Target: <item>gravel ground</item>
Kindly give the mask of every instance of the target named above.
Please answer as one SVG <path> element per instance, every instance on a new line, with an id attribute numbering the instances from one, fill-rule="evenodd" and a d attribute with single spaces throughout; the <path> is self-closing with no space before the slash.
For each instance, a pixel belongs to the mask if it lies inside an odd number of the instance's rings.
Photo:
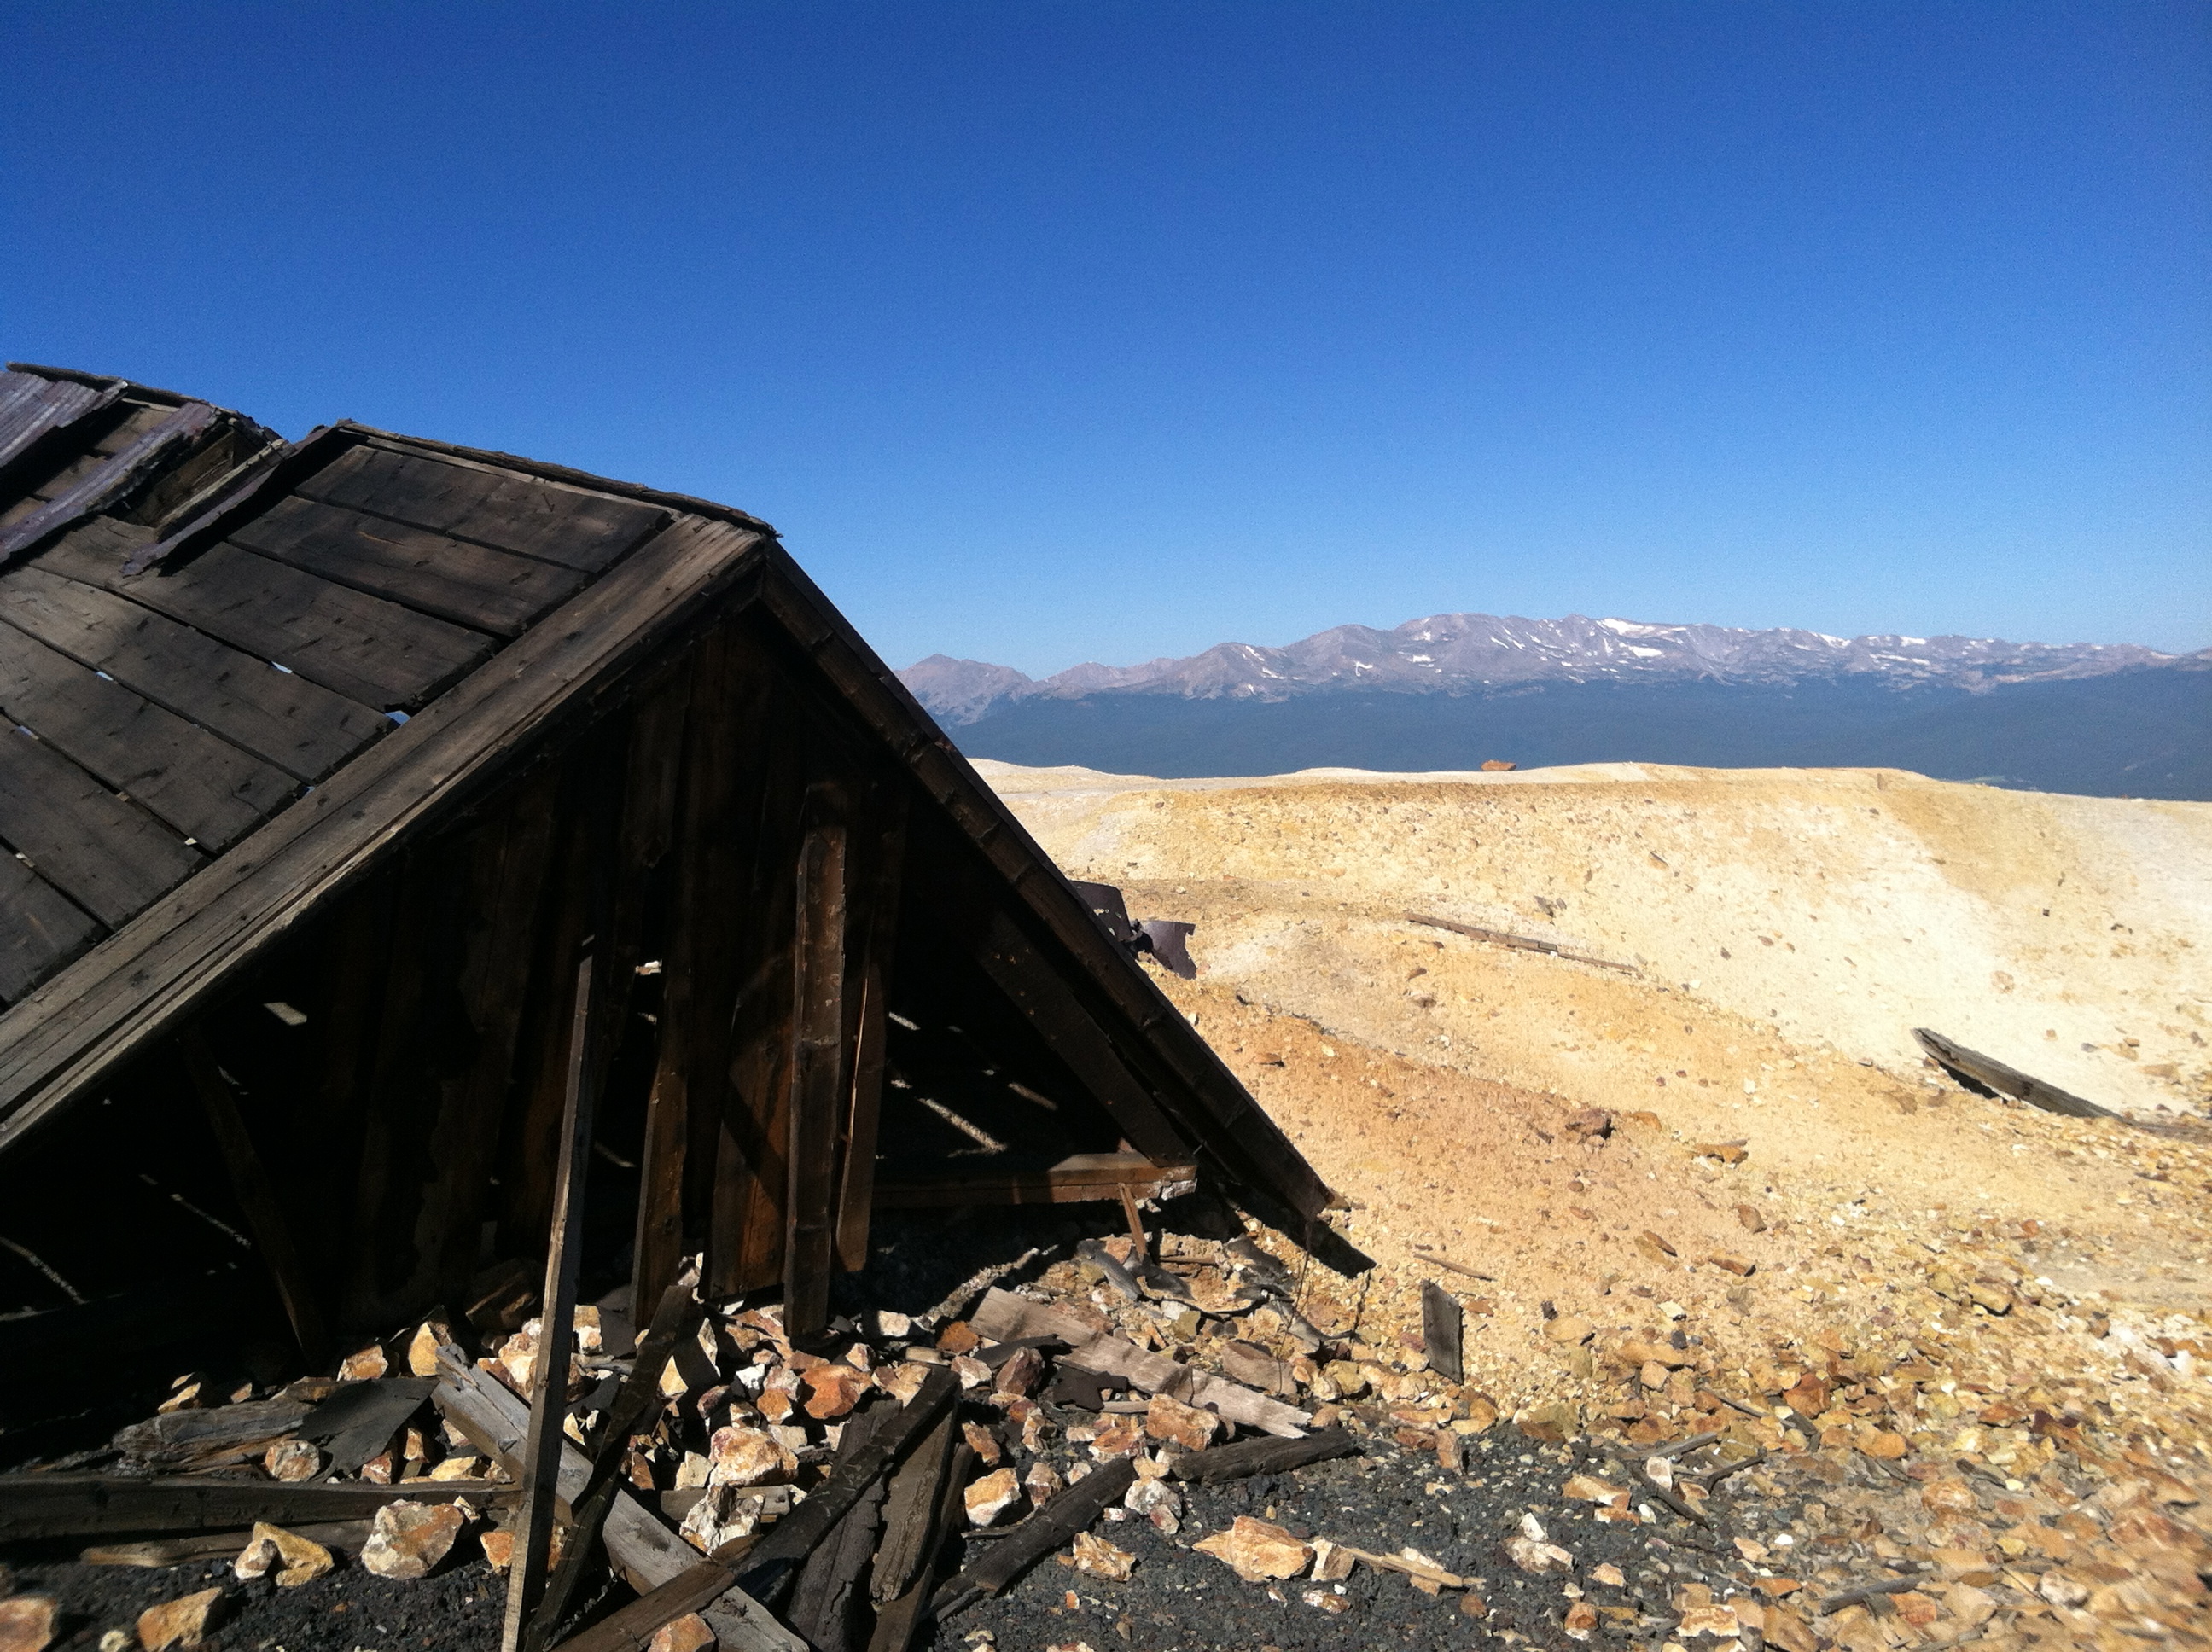
<path id="1" fill-rule="evenodd" d="M 270 1577 L 241 1582 L 226 1559 L 160 1569 L 87 1565 L 73 1561 L 18 1562 L 15 1567 L 16 1589 L 55 1598 L 64 1614 L 52 1652 L 94 1652 L 109 1630 L 131 1631 L 141 1611 L 214 1586 L 225 1588 L 227 1617 L 200 1644 L 205 1652 L 424 1652 L 444 1648 L 478 1652 L 497 1646 L 504 1585 L 479 1559 L 453 1566 L 431 1578 L 410 1582 L 387 1581 L 351 1564 L 296 1588 L 279 1589 Z"/>

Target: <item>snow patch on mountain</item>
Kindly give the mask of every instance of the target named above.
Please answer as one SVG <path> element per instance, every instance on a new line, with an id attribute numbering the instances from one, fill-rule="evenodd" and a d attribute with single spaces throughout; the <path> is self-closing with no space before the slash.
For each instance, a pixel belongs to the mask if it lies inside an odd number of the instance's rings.
<path id="1" fill-rule="evenodd" d="M 1981 691 L 2014 682 L 2097 676 L 2148 666 L 2212 663 L 2212 651 L 2179 657 L 2132 645 L 2014 643 L 2004 640 L 1880 635 L 1846 639 L 1801 629 L 1754 629 L 1569 616 L 1554 621 L 1465 613 L 1419 618 L 1387 631 L 1358 625 L 1339 626 L 1279 648 L 1225 642 L 1185 659 L 1159 659 L 1122 668 L 1089 662 L 1041 680 L 1004 666 L 933 654 L 898 674 L 925 706 L 945 725 L 968 725 L 1022 700 L 1136 693 L 1274 701 L 1326 690 L 1468 695 L 1547 683 L 1648 682 L 1698 679 L 1782 686 L 1808 679 L 1870 678 L 1899 689 L 1931 684 Z"/>

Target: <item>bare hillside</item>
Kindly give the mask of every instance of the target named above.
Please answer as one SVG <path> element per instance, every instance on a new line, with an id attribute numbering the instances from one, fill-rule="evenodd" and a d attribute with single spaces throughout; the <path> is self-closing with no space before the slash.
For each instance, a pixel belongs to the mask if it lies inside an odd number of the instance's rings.
<path id="1" fill-rule="evenodd" d="M 1122 885 L 1136 914 L 1194 920 L 1198 980 L 1162 983 L 1351 1205 L 1340 1225 L 1383 1265 L 1361 1281 L 1315 1279 L 1315 1313 L 1355 1324 L 1378 1358 L 1410 1343 L 1423 1279 L 1449 1285 L 1468 1311 L 1468 1383 L 1539 1439 L 1576 1428 L 1642 1441 L 1725 1426 L 1828 1485 L 1829 1536 L 1961 1581 L 1925 1634 L 1949 1645 L 1986 1628 L 2002 1644 L 2116 1644 L 2197 1618 L 2212 1551 L 2192 1512 L 2212 1491 L 2212 1153 L 2204 1118 L 2212 1087 L 2212 806 L 2012 793 L 1890 771 L 1717 771 L 1618 766 L 1480 775 L 1312 772 L 1264 779 L 1171 781 L 983 763 L 985 774 L 1070 873 Z M 1924 1062 L 1910 1031 L 1923 1024 L 2130 1116 L 2068 1119 L 1975 1095 Z M 1996 1492 L 1993 1509 L 1948 1527 L 1923 1486 L 1966 1466 Z M 1408 912 L 1557 943 L 1595 963 L 1519 950 L 1407 920 Z M 1696 1380 L 1643 1361 L 1671 1336 Z M 1789 1387 L 1806 1370 L 1825 1373 L 1812 1401 Z"/>

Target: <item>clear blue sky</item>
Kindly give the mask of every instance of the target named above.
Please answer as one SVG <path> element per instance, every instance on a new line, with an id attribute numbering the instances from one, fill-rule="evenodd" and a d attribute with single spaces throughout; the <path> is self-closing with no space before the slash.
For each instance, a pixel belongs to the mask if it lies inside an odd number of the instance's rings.
<path id="1" fill-rule="evenodd" d="M 1459 609 L 2203 647 L 2212 643 L 2212 6 L 2191 3 L 833 3 L 649 7 L 6 3 L 0 351 L 136 376 L 240 407 L 292 435 L 340 416 L 715 496 L 763 514 L 894 665 L 939 649 L 1043 671 Z"/>

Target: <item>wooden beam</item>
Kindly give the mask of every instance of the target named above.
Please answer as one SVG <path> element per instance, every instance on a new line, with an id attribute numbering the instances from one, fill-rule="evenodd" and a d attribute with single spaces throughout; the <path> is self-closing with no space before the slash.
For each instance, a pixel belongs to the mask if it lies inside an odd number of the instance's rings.
<path id="1" fill-rule="evenodd" d="M 2118 1117 L 2114 1112 L 1957 1043 L 1928 1028 L 1914 1029 L 1915 1038 L 1931 1058 L 1946 1068 L 1995 1091 L 2043 1110 L 2067 1116 L 2090 1118 Z"/>
<path id="2" fill-rule="evenodd" d="M 197 1027 L 188 1029 L 179 1041 L 184 1064 L 217 1142 L 231 1184 L 277 1291 L 303 1356 L 311 1368 L 319 1365 L 328 1347 L 324 1319 L 292 1231 L 238 1107 L 235 1096 Z"/>
<path id="3" fill-rule="evenodd" d="M 1430 1369 L 1449 1382 L 1457 1382 L 1463 1379 L 1462 1356 L 1463 1314 L 1458 1300 L 1432 1279 L 1424 1281 L 1421 1291 L 1425 1359 Z"/>
<path id="4" fill-rule="evenodd" d="M 795 1339 L 816 1335 L 828 1326 L 830 1275 L 835 1238 L 836 1151 L 839 1129 L 850 1104 L 845 993 L 849 926 L 847 829 L 834 792 L 817 788 L 798 863 L 789 1083 L 784 1254 L 784 1312 L 787 1333 Z"/>
<path id="5" fill-rule="evenodd" d="M 931 1175 L 893 1175 L 877 1181 L 873 1195 L 878 1208 L 936 1208 L 976 1205 L 1024 1205 L 1115 1201 L 1122 1198 L 1156 1199 L 1172 1197 L 1194 1184 L 1197 1169 L 1188 1163 L 1159 1164 L 1137 1152 L 1076 1154 L 1048 1167 L 1031 1169 L 967 1169 Z"/>
<path id="6" fill-rule="evenodd" d="M 1133 1077 L 1110 1039 L 1056 968 L 1045 960 L 1004 911 L 993 909 L 984 920 L 974 941 L 976 958 L 995 986 L 1018 1008 L 1051 1048 L 1106 1108 L 1132 1145 L 1159 1162 L 1184 1159 L 1196 1144 L 1187 1141 L 1160 1108 L 1155 1096 Z"/>
<path id="7" fill-rule="evenodd" d="M 647 1333 L 638 1345 L 629 1370 L 589 1442 L 590 1473 L 583 1489 L 568 1497 L 573 1516 L 561 1563 L 554 1569 L 528 1631 L 529 1644 L 549 1645 L 568 1614 L 576 1587 L 594 1563 L 592 1553 L 622 1487 L 618 1475 L 633 1436 L 662 1406 L 659 1381 L 679 1339 L 695 1332 L 704 1312 L 696 1295 L 696 1271 L 690 1269 L 663 1293 Z"/>
<path id="8" fill-rule="evenodd" d="M 439 1382 L 431 1397 L 441 1417 L 510 1475 L 519 1472 L 529 1429 L 531 1409 L 506 1386 L 477 1370 L 458 1349 L 447 1345 L 438 1350 Z M 641 1592 L 653 1590 L 687 1570 L 699 1557 L 668 1525 L 626 1491 L 618 1491 L 603 1527 L 607 1557 L 633 1587 Z M 567 1444 L 561 1453 L 557 1495 L 563 1504 L 580 1499 L 592 1469 L 585 1453 Z M 408 1488 L 438 1484 L 418 1479 L 404 1483 Z"/>
<path id="9" fill-rule="evenodd" d="M 862 896 L 863 908 L 855 924 L 857 957 L 848 960 L 853 1054 L 850 1106 L 842 1143 L 836 1239 L 837 1260 L 847 1272 L 858 1272 L 867 1264 L 890 1005 L 888 998 L 894 965 L 903 883 L 908 787 L 902 775 L 871 788 L 864 854 L 874 864 Z"/>
<path id="10" fill-rule="evenodd" d="M 1061 1491 L 1006 1536 L 995 1541 L 981 1558 L 947 1582 L 932 1606 L 940 1621 L 986 1595 L 996 1595 L 1018 1579 L 1028 1568 L 1087 1529 L 1106 1509 L 1120 1500 L 1135 1479 L 1134 1466 L 1126 1457 L 1109 1462 Z"/>
<path id="11" fill-rule="evenodd" d="M 0 1542 L 114 1534 L 154 1534 L 235 1530 L 264 1521 L 287 1526 L 371 1517 L 385 1503 L 403 1500 L 440 1502 L 465 1497 L 474 1503 L 498 1504 L 511 1500 L 514 1488 L 480 1481 L 413 1480 L 385 1487 L 362 1483 L 272 1482 L 220 1476 L 138 1476 L 44 1473 L 0 1475 Z"/>
<path id="12" fill-rule="evenodd" d="M 540 1312 L 541 1327 L 532 1386 L 530 1428 L 523 1454 L 520 1509 L 501 1633 L 501 1652 L 520 1652 L 545 1583 L 554 1522 L 554 1506 L 562 1449 L 577 1281 L 580 1260 L 583 1193 L 590 1156 L 594 1110 L 592 1023 L 594 959 L 588 951 L 575 968 L 572 1024 L 553 1215 Z"/>

